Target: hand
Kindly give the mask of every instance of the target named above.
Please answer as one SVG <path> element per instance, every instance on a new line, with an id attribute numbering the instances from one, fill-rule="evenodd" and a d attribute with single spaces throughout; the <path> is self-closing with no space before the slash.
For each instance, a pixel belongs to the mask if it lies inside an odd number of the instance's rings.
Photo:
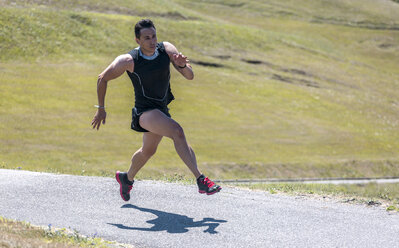
<path id="1" fill-rule="evenodd" d="M 96 113 L 93 119 L 91 124 L 93 127 L 93 129 L 97 128 L 97 131 L 100 128 L 101 122 L 105 125 L 106 113 L 104 109 L 100 108 L 99 108 Z"/>
<path id="2" fill-rule="evenodd" d="M 172 61 L 176 66 L 180 67 L 184 67 L 189 61 L 186 56 L 185 56 L 181 53 L 177 53 L 179 54 L 173 54 L 172 59 L 174 61 Z"/>

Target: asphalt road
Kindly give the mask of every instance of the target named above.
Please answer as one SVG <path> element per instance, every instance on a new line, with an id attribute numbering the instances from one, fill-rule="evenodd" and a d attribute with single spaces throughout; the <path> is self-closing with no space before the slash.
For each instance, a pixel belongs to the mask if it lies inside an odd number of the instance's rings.
<path id="1" fill-rule="evenodd" d="M 386 212 L 383 208 L 335 202 L 335 200 L 322 200 L 249 191 L 225 187 L 220 193 L 210 196 L 199 194 L 195 185 L 185 185 L 152 181 L 139 181 L 135 183 L 131 200 L 127 203 L 120 198 L 118 184 L 114 178 L 74 176 L 11 170 L 0 170 L 0 216 L 25 221 L 38 225 L 69 228 L 87 236 L 99 236 L 107 240 L 130 244 L 139 247 L 363 247 L 399 247 L 399 214 Z"/>

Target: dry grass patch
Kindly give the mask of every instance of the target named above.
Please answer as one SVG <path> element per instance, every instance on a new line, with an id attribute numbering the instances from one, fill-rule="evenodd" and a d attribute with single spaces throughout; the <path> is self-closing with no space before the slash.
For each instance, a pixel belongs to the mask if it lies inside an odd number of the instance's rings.
<path id="1" fill-rule="evenodd" d="M 54 248 L 95 247 L 105 248 L 106 247 L 120 247 L 133 248 L 129 245 L 119 244 L 115 242 L 110 242 L 94 237 L 92 238 L 81 235 L 76 231 L 70 231 L 66 229 L 55 229 L 50 226 L 47 228 L 31 225 L 30 223 L 11 220 L 0 216 L 0 248 L 11 248 L 15 247 L 24 248 L 35 248 L 39 247 Z"/>

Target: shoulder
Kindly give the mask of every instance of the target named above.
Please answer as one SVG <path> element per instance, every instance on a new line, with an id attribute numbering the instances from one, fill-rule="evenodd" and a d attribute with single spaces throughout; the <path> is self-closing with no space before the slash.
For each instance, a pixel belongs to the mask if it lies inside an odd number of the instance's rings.
<path id="1" fill-rule="evenodd" d="M 115 60 L 119 61 L 121 63 L 126 63 L 133 62 L 133 59 L 131 54 L 129 53 L 125 54 L 123 54 L 118 56 Z"/>
<path id="2" fill-rule="evenodd" d="M 171 43 L 167 41 L 164 41 L 163 44 L 165 48 L 165 51 L 169 54 L 167 55 L 177 54 L 178 52 L 177 48 Z"/>
<path id="3" fill-rule="evenodd" d="M 133 58 L 133 60 L 137 60 L 139 55 L 139 49 L 138 47 L 128 52 L 126 55 L 131 55 L 129 56 Z"/>
<path id="4" fill-rule="evenodd" d="M 123 54 L 118 56 L 114 61 L 115 65 L 129 71 L 133 72 L 134 65 L 134 61 L 132 55 L 129 53 L 125 54 Z"/>

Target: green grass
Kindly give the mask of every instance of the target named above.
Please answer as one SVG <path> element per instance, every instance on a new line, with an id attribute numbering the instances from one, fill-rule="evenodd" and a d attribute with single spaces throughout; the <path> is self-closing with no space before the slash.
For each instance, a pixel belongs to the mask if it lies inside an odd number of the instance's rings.
<path id="1" fill-rule="evenodd" d="M 324 198 L 329 197 L 342 202 L 353 203 L 360 203 L 370 205 L 381 205 L 388 211 L 399 211 L 399 184 L 378 184 L 374 183 L 364 184 L 343 184 L 339 185 L 329 184 L 313 184 L 291 183 L 283 183 L 281 184 L 264 184 L 240 185 L 240 187 L 249 188 L 253 190 L 262 190 L 267 191 L 273 194 L 278 193 L 284 193 L 298 195 L 312 195 L 316 197 L 322 197 Z"/>
<path id="2" fill-rule="evenodd" d="M 105 241 L 97 237 L 86 237 L 81 235 L 76 231 L 71 231 L 64 229 L 55 229 L 50 226 L 45 228 L 29 224 L 31 223 L 17 221 L 4 218 L 0 216 L 0 247 L 22 247 L 20 248 L 28 247 L 56 247 L 60 248 L 67 247 L 110 247 L 113 245 L 121 245 L 114 242 Z M 122 247 L 128 247 L 127 245 Z"/>
<path id="3" fill-rule="evenodd" d="M 151 17 L 156 24 L 159 40 L 171 41 L 194 62 L 195 80 L 187 81 L 173 71 L 172 87 L 176 100 L 170 105 L 172 116 L 184 127 L 186 134 L 196 153 L 199 165 L 207 175 L 223 179 L 230 178 L 356 176 L 386 176 L 399 175 L 399 138 L 398 95 L 399 33 L 396 29 L 399 24 L 399 5 L 393 2 L 357 1 L 348 2 L 305 1 L 299 7 L 292 1 L 249 1 L 242 5 L 239 1 L 198 1 L 179 0 L 98 2 L 94 1 L 2 1 L 0 18 L 0 167 L 77 174 L 110 176 L 116 170 L 127 170 L 132 153 L 141 146 L 141 135 L 130 130 L 130 114 L 134 100 L 133 87 L 125 75 L 109 84 L 106 100 L 108 117 L 107 124 L 98 131 L 91 130 L 90 123 L 95 112 L 97 75 L 118 55 L 136 47 L 133 37 L 133 26 L 140 18 Z M 192 177 L 176 154 L 171 141 L 164 138 L 156 155 L 139 174 L 139 178 Z M 208 62 L 223 65 L 220 69 L 201 65 L 197 62 Z M 258 60 L 261 64 L 250 64 L 243 60 Z"/>

